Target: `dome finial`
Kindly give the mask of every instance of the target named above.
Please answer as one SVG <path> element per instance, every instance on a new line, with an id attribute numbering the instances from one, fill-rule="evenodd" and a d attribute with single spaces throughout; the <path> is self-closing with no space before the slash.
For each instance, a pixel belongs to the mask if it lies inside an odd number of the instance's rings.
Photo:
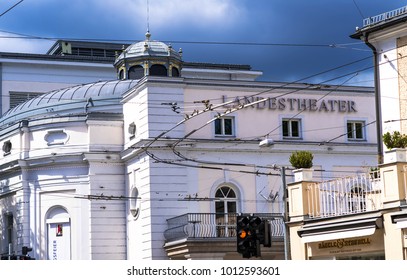
<path id="1" fill-rule="evenodd" d="M 146 40 L 149 41 L 151 36 L 151 34 L 149 30 L 150 29 L 149 22 L 149 1 L 147 0 L 147 31 L 145 35 L 146 36 Z"/>
<path id="2" fill-rule="evenodd" d="M 151 35 L 151 34 L 148 29 L 145 35 L 146 37 L 147 42 L 148 40 L 149 42 Z"/>

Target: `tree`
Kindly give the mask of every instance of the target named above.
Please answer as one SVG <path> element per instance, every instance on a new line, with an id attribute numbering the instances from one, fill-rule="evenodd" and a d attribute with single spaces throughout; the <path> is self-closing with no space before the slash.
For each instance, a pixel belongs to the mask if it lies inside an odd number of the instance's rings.
<path id="1" fill-rule="evenodd" d="M 402 135 L 399 131 L 395 131 L 392 133 L 388 132 L 383 135 L 383 142 L 384 144 L 389 150 L 395 148 L 406 148 L 407 146 L 407 135 L 403 134 Z"/>
<path id="2" fill-rule="evenodd" d="M 297 169 L 304 168 L 311 168 L 313 165 L 313 155 L 311 152 L 307 151 L 296 151 L 291 154 L 289 158 L 289 161 L 293 167 Z"/>

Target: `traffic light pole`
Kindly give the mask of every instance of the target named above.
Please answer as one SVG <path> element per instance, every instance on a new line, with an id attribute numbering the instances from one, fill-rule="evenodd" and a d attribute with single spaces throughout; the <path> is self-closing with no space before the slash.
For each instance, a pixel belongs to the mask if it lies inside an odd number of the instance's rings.
<path id="1" fill-rule="evenodd" d="M 11 260 L 12 250 L 12 243 L 9 243 L 8 250 L 8 259 Z"/>
<path id="2" fill-rule="evenodd" d="M 281 180 L 283 192 L 283 207 L 284 227 L 284 248 L 285 260 L 288 260 L 292 258 L 290 258 L 289 249 L 289 228 L 287 224 L 288 220 L 287 198 L 287 188 L 286 179 L 285 168 L 283 165 L 280 169 Z"/>

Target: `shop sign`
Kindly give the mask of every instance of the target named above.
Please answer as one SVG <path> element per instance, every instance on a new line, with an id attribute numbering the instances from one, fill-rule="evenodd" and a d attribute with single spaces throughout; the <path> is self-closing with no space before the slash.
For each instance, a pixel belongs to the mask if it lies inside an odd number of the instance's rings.
<path id="1" fill-rule="evenodd" d="M 369 238 L 360 238 L 358 239 L 340 239 L 329 241 L 320 242 L 318 245 L 318 249 L 333 249 L 333 248 L 337 249 L 341 249 L 345 247 L 359 246 L 362 245 L 370 245 L 371 243 L 371 239 Z"/>

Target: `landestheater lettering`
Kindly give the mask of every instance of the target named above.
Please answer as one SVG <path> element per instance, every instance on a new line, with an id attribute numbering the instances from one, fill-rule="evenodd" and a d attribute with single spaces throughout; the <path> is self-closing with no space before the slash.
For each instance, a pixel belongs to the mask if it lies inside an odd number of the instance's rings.
<path id="1" fill-rule="evenodd" d="M 357 112 L 356 105 L 355 101 L 349 100 L 322 99 L 302 98 L 269 98 L 265 99 L 261 97 L 242 97 L 244 98 L 237 97 L 233 100 L 227 98 L 227 96 L 222 96 L 223 103 L 234 101 L 224 106 L 226 108 L 232 108 L 243 104 L 245 105 L 253 103 L 264 99 L 265 100 L 249 106 L 256 109 L 282 110 L 299 111 L 322 112 L 333 112 L 348 113 Z"/>

